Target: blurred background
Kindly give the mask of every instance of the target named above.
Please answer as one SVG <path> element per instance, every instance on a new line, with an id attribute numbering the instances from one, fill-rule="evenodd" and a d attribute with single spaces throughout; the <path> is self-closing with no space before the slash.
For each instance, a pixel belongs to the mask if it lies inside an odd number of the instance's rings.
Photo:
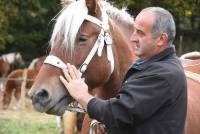
<path id="1" fill-rule="evenodd" d="M 60 11 L 61 7 L 60 0 L 53 0 L 49 1 L 41 0 L 0 0 L 0 55 L 6 53 L 17 51 L 21 52 L 22 56 L 28 64 L 32 58 L 49 53 L 48 52 L 48 43 L 53 27 L 54 21 L 51 21 L 54 16 Z M 175 43 L 177 50 L 177 54 L 180 55 L 187 52 L 198 50 L 200 50 L 200 0 L 137 0 L 110 0 L 111 3 L 119 8 L 127 7 L 127 11 L 133 16 L 136 16 L 142 8 L 153 6 L 160 6 L 165 8 L 170 11 L 173 15 L 176 22 L 177 30 L 177 34 Z"/>

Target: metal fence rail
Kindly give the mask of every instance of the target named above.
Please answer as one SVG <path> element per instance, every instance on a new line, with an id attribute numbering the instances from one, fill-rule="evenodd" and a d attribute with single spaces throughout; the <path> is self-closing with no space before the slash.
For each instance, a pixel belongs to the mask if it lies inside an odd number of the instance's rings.
<path id="1" fill-rule="evenodd" d="M 2 77 L 1 76 L 0 81 L 16 80 L 19 81 L 34 81 L 36 79 L 29 79 L 21 77 L 16 78 Z"/>

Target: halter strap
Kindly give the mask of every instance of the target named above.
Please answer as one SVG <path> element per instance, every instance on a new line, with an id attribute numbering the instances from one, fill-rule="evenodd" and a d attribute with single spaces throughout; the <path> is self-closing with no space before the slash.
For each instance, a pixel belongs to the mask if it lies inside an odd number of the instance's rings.
<path id="1" fill-rule="evenodd" d="M 47 56 L 44 62 L 44 63 L 52 65 L 61 69 L 68 67 L 67 66 L 64 62 L 57 57 L 53 55 L 48 55 L 50 56 Z"/>
<path id="2" fill-rule="evenodd" d="M 114 70 L 114 58 L 112 50 L 112 37 L 110 36 L 109 29 L 109 25 L 108 16 L 104 10 L 102 10 L 102 21 L 101 21 L 97 18 L 94 17 L 90 15 L 87 15 L 85 19 L 97 25 L 102 28 L 100 33 L 93 47 L 83 63 L 80 67 L 80 72 L 83 73 L 85 72 L 91 60 L 94 56 L 97 51 L 98 56 L 101 56 L 102 54 L 103 48 L 106 43 L 107 51 L 107 57 L 111 65 L 111 75 Z"/>
<path id="3" fill-rule="evenodd" d="M 85 19 L 86 20 L 87 20 L 94 23 L 100 27 L 102 27 L 102 22 L 98 19 L 90 15 L 87 15 Z"/>

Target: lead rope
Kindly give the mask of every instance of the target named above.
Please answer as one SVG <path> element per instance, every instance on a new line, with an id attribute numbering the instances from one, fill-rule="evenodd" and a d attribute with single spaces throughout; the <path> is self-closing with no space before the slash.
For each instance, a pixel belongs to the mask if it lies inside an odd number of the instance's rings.
<path id="1" fill-rule="evenodd" d="M 101 122 L 96 121 L 98 120 L 93 119 L 91 122 L 89 132 L 89 134 L 95 134 L 95 126 Z"/>

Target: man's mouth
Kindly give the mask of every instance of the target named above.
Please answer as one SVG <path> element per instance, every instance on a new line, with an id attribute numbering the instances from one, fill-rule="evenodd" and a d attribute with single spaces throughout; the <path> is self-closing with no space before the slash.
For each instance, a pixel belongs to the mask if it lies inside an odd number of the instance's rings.
<path id="1" fill-rule="evenodd" d="M 140 48 L 139 44 L 135 44 L 135 48 L 138 49 Z"/>

